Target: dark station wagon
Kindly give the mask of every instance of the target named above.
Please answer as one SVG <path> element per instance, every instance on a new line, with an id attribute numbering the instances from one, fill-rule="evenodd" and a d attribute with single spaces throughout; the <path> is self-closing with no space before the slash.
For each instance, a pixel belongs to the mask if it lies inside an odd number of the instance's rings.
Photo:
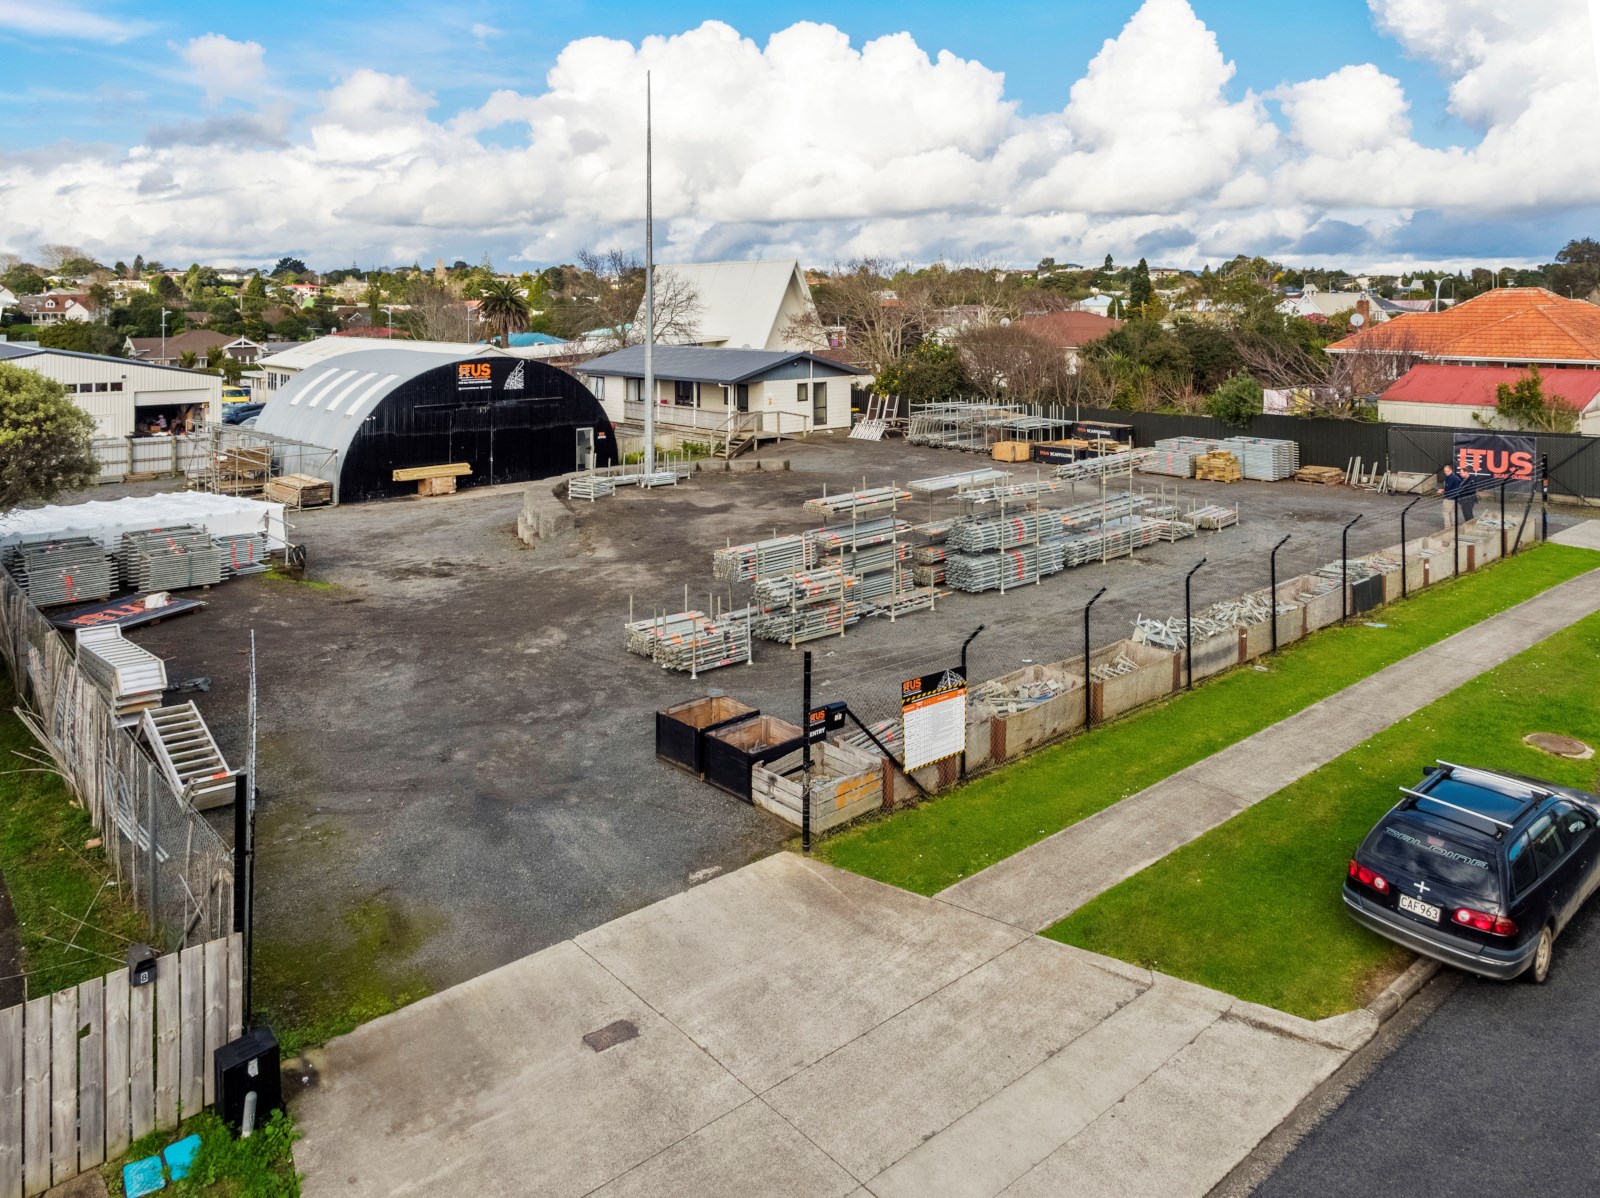
<path id="1" fill-rule="evenodd" d="M 1600 884 L 1600 797 L 1520 775 L 1443 763 L 1426 768 L 1423 780 L 1377 823 L 1348 864 L 1343 894 L 1351 916 L 1369 929 L 1412 950 L 1468 972 L 1495 979 L 1522 977 L 1542 983 L 1549 974 L 1554 939 Z"/>

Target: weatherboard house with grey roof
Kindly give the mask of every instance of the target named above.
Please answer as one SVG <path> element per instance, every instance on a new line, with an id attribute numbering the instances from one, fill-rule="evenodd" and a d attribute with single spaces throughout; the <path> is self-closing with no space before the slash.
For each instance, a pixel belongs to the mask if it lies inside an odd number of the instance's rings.
<path id="1" fill-rule="evenodd" d="M 653 353 L 655 421 L 662 439 L 719 439 L 731 429 L 787 436 L 851 427 L 851 392 L 862 372 L 841 362 L 805 351 L 661 345 Z M 642 423 L 645 405 L 644 346 L 633 346 L 583 363 L 579 370 L 613 422 Z"/>

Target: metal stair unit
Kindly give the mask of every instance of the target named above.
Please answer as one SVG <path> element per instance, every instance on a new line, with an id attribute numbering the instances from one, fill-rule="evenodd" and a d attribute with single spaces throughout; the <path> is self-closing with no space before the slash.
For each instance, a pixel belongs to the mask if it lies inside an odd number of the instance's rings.
<path id="1" fill-rule="evenodd" d="M 199 811 L 227 804 L 233 800 L 235 771 L 229 768 L 193 701 L 184 704 L 147 711 L 142 716 L 141 729 L 155 759 L 176 792 Z"/>
<path id="2" fill-rule="evenodd" d="M 736 412 L 729 417 L 718 430 L 719 435 L 713 447 L 713 456 L 723 459 L 731 459 L 755 445 L 758 414 L 745 412 Z"/>

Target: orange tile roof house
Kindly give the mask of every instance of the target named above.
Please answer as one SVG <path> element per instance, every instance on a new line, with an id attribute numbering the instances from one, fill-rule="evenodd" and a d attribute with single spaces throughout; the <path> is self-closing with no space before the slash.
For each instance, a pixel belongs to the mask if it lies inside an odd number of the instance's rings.
<path id="1" fill-rule="evenodd" d="M 1518 366 L 1568 366 L 1600 370 L 1600 306 L 1560 296 L 1543 288 L 1503 288 L 1490 291 L 1438 313 L 1402 314 L 1379 326 L 1370 327 L 1327 346 L 1329 354 L 1386 353 L 1441 363 Z"/>

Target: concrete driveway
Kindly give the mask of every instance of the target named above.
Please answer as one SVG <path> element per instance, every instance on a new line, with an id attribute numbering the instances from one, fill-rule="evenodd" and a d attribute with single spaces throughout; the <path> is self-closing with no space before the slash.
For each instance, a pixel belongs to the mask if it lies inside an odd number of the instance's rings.
<path id="1" fill-rule="evenodd" d="M 1203 1195 L 1376 1028 L 1367 1011 L 1313 1024 L 1026 934 L 1020 928 L 781 853 L 488 973 L 334 1040 L 316 1056 L 317 1078 L 296 1106 L 305 1137 L 296 1152 L 308 1196 L 472 1195 L 905 1195 Z"/>

